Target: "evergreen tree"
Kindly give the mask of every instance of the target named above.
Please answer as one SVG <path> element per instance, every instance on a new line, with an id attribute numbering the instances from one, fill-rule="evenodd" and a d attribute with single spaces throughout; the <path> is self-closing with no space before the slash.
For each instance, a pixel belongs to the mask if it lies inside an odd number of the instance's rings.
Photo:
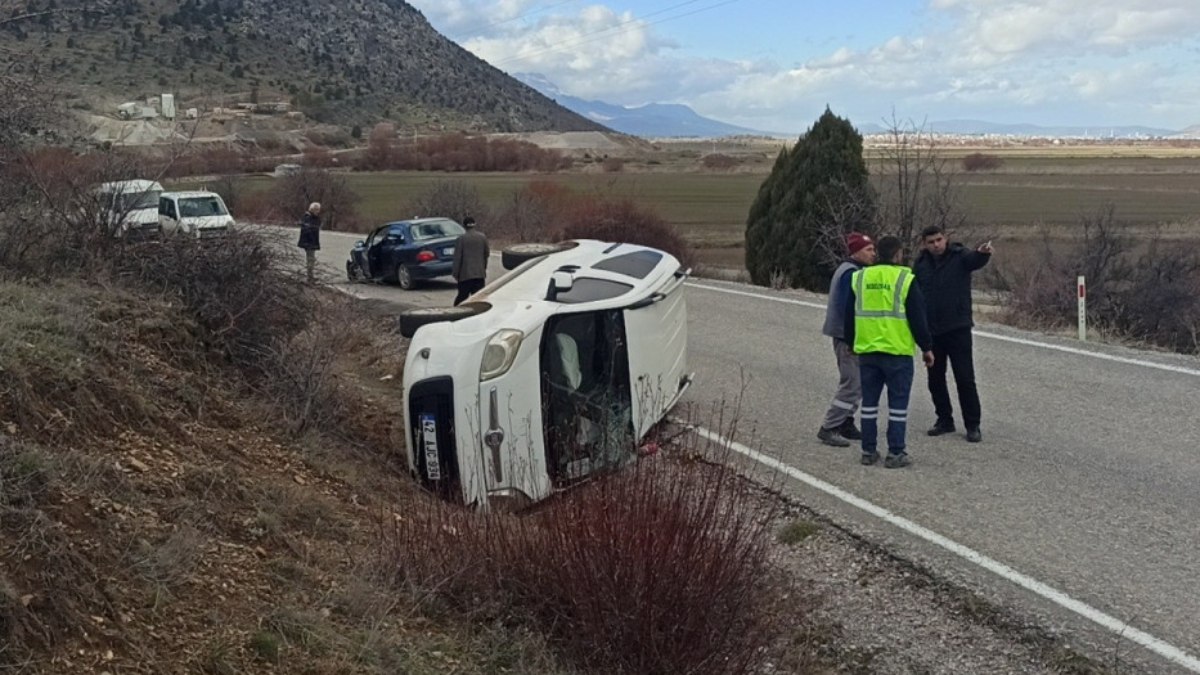
<path id="1" fill-rule="evenodd" d="M 819 120 L 790 148 L 781 151 L 770 174 L 762 184 L 748 214 L 746 233 L 746 265 L 754 284 L 769 285 L 774 278 L 781 278 L 788 286 L 827 291 L 834 263 L 827 252 L 840 244 L 834 240 L 849 229 L 869 228 L 874 215 L 874 202 L 867 169 L 862 152 L 862 137 L 848 121 L 835 115 L 827 108 Z"/>

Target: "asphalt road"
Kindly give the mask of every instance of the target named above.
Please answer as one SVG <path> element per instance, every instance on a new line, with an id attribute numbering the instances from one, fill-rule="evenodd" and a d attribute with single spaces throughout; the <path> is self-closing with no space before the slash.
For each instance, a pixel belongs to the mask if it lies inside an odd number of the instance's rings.
<path id="1" fill-rule="evenodd" d="M 976 362 L 984 414 L 982 444 L 967 444 L 961 434 L 929 439 L 923 431 L 934 422 L 923 373 L 917 373 L 910 415 L 909 450 L 914 465 L 901 471 L 858 465 L 858 448 L 834 449 L 820 444 L 814 436 L 837 381 L 831 345 L 821 334 L 823 297 L 700 280 L 689 285 L 689 360 L 698 377 L 688 397 L 695 414 L 704 415 L 715 404 L 741 402 L 738 440 L 785 465 L 830 484 L 1062 593 L 1069 608 L 1012 583 L 945 545 L 911 533 L 856 506 L 757 462 L 744 465 L 845 527 L 1066 636 L 1074 645 L 1125 672 L 1200 672 L 1200 474 L 1200 425 L 1194 409 L 1200 386 L 1200 360 L 1098 345 L 986 325 L 976 329 Z M 321 259 L 325 277 L 356 296 L 412 305 L 450 305 L 454 283 L 438 281 L 411 293 L 387 285 L 345 285 L 344 262 L 356 236 L 323 232 Z M 1097 611 L 1162 642 L 1152 651 L 1080 615 Z"/>

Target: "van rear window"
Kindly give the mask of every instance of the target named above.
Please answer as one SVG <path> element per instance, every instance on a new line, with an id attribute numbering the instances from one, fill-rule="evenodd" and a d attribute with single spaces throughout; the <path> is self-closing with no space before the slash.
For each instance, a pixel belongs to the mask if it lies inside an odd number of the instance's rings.
<path id="1" fill-rule="evenodd" d="M 638 279 L 644 279 L 659 263 L 663 257 L 662 253 L 646 250 L 642 250 L 612 257 L 591 266 L 595 269 L 617 273 Z"/>

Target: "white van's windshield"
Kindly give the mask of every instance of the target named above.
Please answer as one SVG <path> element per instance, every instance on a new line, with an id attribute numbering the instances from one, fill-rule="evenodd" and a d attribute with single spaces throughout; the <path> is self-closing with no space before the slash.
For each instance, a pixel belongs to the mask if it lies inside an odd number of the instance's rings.
<path id="1" fill-rule="evenodd" d="M 207 197 L 199 197 L 183 198 L 179 200 L 180 217 L 184 218 L 195 217 L 223 216 L 228 214 L 221 200 L 213 196 Z"/>

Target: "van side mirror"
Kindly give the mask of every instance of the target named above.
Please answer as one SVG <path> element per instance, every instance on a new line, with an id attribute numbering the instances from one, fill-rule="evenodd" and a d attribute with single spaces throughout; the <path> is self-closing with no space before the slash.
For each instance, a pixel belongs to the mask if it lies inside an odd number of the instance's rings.
<path id="1" fill-rule="evenodd" d="M 559 293 L 569 291 L 573 286 L 573 275 L 569 272 L 561 271 L 552 272 L 546 297 L 547 301 L 555 301 Z"/>
<path id="2" fill-rule="evenodd" d="M 355 241 L 354 246 L 356 248 L 363 248 L 365 245 L 365 240 L 359 240 Z"/>
<path id="3" fill-rule="evenodd" d="M 552 282 L 554 287 L 557 292 L 563 292 L 571 290 L 573 286 L 573 275 L 568 272 L 557 271 L 552 274 Z"/>

